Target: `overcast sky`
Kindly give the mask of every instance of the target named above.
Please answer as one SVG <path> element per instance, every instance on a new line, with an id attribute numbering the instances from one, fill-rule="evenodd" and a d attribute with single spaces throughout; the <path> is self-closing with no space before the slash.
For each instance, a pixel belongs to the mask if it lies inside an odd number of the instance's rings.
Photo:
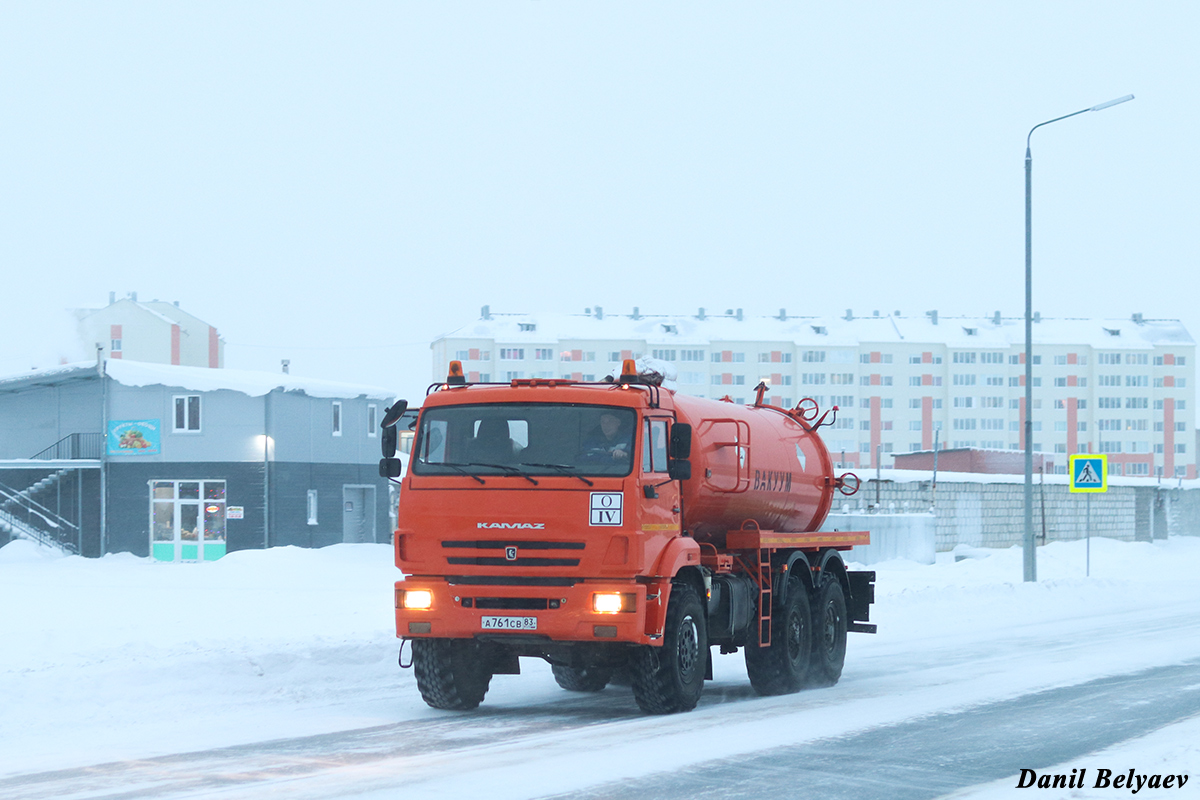
<path id="1" fill-rule="evenodd" d="M 0 372 L 58 361 L 58 317 L 65 308 L 103 306 L 110 291 L 173 301 L 218 327 L 227 342 L 226 366 L 275 370 L 288 357 L 294 374 L 387 385 L 415 397 L 430 380 L 430 340 L 476 319 L 483 303 L 498 311 L 578 311 L 597 303 L 610 312 L 674 313 L 742 306 L 749 313 L 843 314 L 843 310 L 1023 314 L 1023 161 L 1026 132 L 1036 123 L 1134 92 L 1136 101 L 1041 128 L 1033 140 L 1035 308 L 1048 316 L 1180 317 L 1197 334 L 1200 53 L 1195 3 L 592 3 L 529 1 L 466 3 L 5 3 L 0 6 L 0 255 L 3 265 Z"/>

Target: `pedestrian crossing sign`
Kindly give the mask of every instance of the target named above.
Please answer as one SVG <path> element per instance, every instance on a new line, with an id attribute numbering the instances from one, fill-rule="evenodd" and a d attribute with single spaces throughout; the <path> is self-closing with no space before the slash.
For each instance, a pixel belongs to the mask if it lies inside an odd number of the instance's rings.
<path id="1" fill-rule="evenodd" d="M 1080 492 L 1101 493 L 1107 491 L 1107 482 L 1108 472 L 1106 455 L 1079 454 L 1070 456 L 1069 460 L 1070 492 Z"/>

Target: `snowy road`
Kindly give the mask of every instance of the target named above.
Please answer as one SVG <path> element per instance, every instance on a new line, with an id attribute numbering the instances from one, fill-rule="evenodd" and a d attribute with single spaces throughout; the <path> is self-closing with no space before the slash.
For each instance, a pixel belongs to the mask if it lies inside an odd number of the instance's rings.
<path id="1" fill-rule="evenodd" d="M 597 797 L 747 796 L 774 782 L 784 789 L 794 781 L 797 764 L 808 765 L 805 784 L 825 782 L 818 797 L 927 797 L 1075 758 L 1200 713 L 1200 589 L 1192 576 L 1200 563 L 1200 541 L 1155 545 L 1093 543 L 1093 579 L 1074 575 L 1078 546 L 1043 547 L 1044 582 L 1032 586 L 1011 581 L 1019 572 L 1019 552 L 1001 552 L 981 561 L 923 567 L 899 564 L 880 569 L 879 636 L 852 636 L 845 675 L 839 686 L 774 699 L 753 696 L 739 656 L 719 656 L 698 710 L 669 718 L 640 716 L 627 689 L 613 686 L 596 695 L 572 695 L 556 688 L 544 664 L 523 661 L 524 676 L 498 676 L 478 713 L 445 715 L 419 706 L 410 674 L 395 671 L 393 646 L 383 637 L 347 643 L 300 669 L 278 657 L 212 642 L 199 647 L 209 671 L 253 661 L 260 695 L 239 694 L 206 723 L 200 707 L 220 696 L 208 683 L 193 686 L 202 697 L 189 699 L 187 680 L 156 678 L 157 714 L 176 714 L 173 727 L 158 719 L 154 744 L 137 735 L 140 712 L 128 685 L 110 690 L 104 711 L 71 708 L 47 687 L 68 677 L 69 653 L 56 654 L 63 666 L 9 670 L 7 684 L 45 695 L 0 716 L 0 729 L 45 731 L 9 749 L 9 767 L 0 771 L 0 796 L 7 798 L 264 797 L 394 797 L 402 786 L 404 798 L 535 798 L 569 793 Z M 38 752 L 55 731 L 70 752 Z M 163 669 L 194 671 L 192 656 L 172 659 Z M 369 716 L 346 696 L 346 686 L 377 710 Z M 300 696 L 279 695 L 274 686 L 302 683 Z M 130 753 L 115 759 L 88 758 L 89 753 Z M 222 741 L 230 746 L 196 748 L 194 742 Z M 360 658 L 379 646 L 387 657 Z M 288 726 L 314 735 L 287 737 Z M 74 730 L 79 719 L 89 720 L 90 729 Z M 345 725 L 348 719 L 382 724 Z"/>

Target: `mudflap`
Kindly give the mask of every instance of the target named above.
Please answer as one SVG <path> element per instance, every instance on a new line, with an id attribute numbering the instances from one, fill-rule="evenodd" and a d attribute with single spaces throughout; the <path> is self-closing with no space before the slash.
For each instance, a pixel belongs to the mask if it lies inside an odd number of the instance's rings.
<path id="1" fill-rule="evenodd" d="M 849 618 L 847 630 L 852 632 L 877 633 L 877 626 L 869 622 L 870 607 L 874 602 L 874 586 L 876 575 L 875 571 L 848 571 L 847 576 L 850 588 L 850 593 L 847 599 L 847 610 Z"/>

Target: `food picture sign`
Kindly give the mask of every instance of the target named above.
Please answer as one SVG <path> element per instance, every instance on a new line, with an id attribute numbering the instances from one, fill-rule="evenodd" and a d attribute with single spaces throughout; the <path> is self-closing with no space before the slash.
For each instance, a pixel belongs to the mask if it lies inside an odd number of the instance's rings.
<path id="1" fill-rule="evenodd" d="M 160 422 L 157 418 L 152 420 L 110 421 L 107 440 L 107 454 L 111 456 L 132 455 L 156 455 L 160 453 Z"/>

